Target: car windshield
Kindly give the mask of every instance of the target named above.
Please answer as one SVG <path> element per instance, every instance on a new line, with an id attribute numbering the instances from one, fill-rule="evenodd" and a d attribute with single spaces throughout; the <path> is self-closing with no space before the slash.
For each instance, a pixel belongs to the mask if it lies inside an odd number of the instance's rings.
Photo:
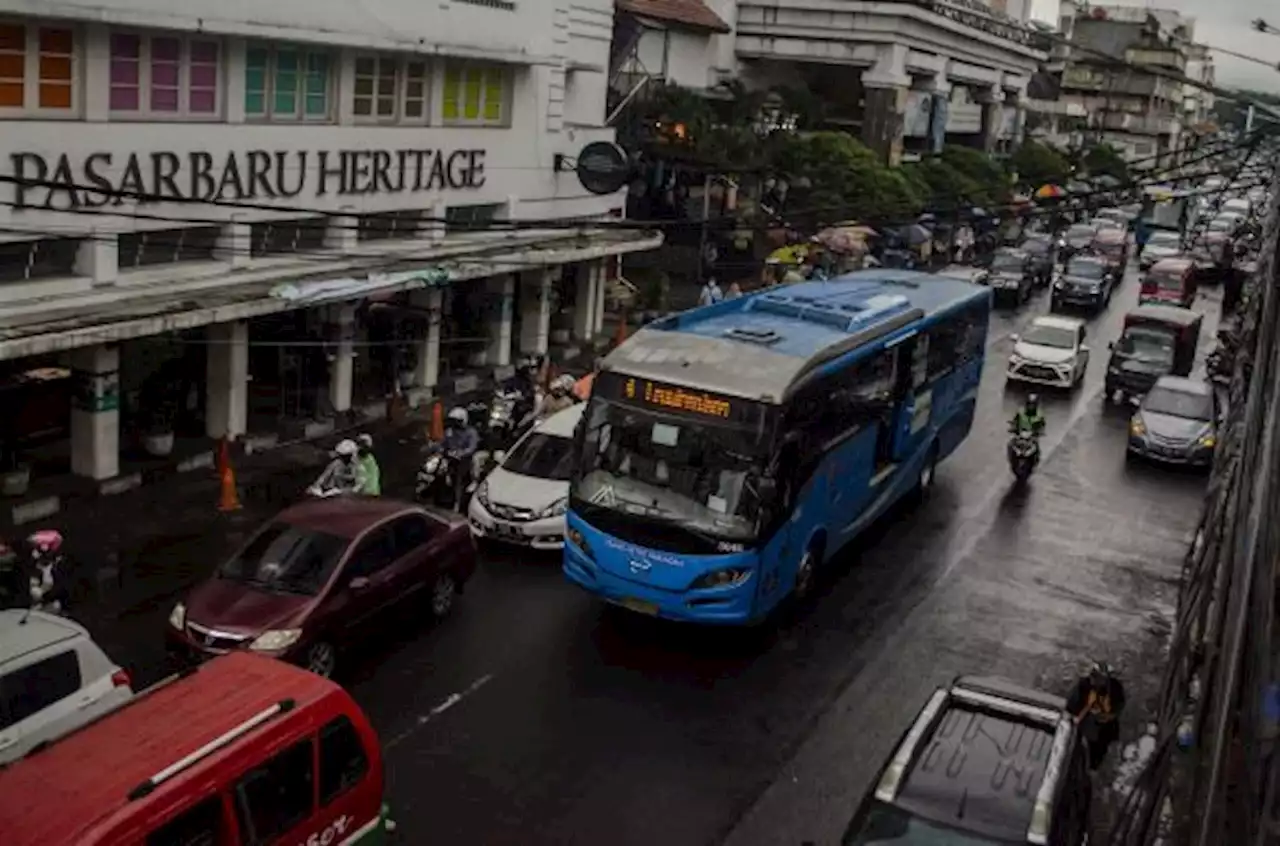
<path id="1" fill-rule="evenodd" d="M 1154 233 L 1149 236 L 1147 243 L 1148 246 L 1156 247 L 1171 248 L 1177 249 L 1180 245 L 1180 236 L 1175 233 L 1162 232 L 1160 233 Z"/>
<path id="2" fill-rule="evenodd" d="M 1075 348 L 1076 333 L 1074 329 L 1057 326 L 1034 323 L 1021 339 L 1023 342 L 1034 345 L 1066 349 L 1071 349 Z"/>
<path id="3" fill-rule="evenodd" d="M 568 481 L 572 476 L 573 441 L 569 438 L 534 432 L 517 444 L 502 465 L 505 470 L 525 476 L 558 481 Z"/>
<path id="4" fill-rule="evenodd" d="M 1105 275 L 1106 269 L 1105 265 L 1099 262 L 1093 261 L 1083 261 L 1078 260 L 1070 262 L 1066 271 L 1068 276 L 1090 279 L 1101 279 Z"/>
<path id="5" fill-rule="evenodd" d="M 1171 332 L 1145 327 L 1131 327 L 1124 332 L 1117 344 L 1117 351 L 1123 356 L 1147 363 L 1171 366 L 1174 358 L 1174 336 Z"/>
<path id="6" fill-rule="evenodd" d="M 589 519 L 589 511 L 601 510 L 683 529 L 700 536 L 742 542 L 754 537 L 759 506 L 757 490 L 763 444 L 762 430 L 653 411 L 634 404 L 593 397 L 584 417 L 581 453 L 571 491 L 574 504 Z"/>
<path id="7" fill-rule="evenodd" d="M 323 588 L 341 558 L 348 541 L 333 535 L 280 522 L 273 522 L 260 531 L 239 555 L 223 564 L 216 573 L 219 578 L 238 582 L 267 591 L 315 595 Z"/>
<path id="8" fill-rule="evenodd" d="M 912 816 L 904 810 L 876 801 L 862 824 L 855 829 L 852 825 L 841 840 L 841 846 L 992 846 L 997 842 L 964 833 L 948 827 Z"/>
<path id="9" fill-rule="evenodd" d="M 1003 273 L 1021 273 L 1024 268 L 1025 257 L 1015 254 L 1002 254 L 998 253 L 993 257 L 991 268 L 994 272 Z"/>
<path id="10" fill-rule="evenodd" d="M 1149 413 L 1167 415 L 1192 420 L 1208 422 L 1212 420 L 1212 403 L 1207 395 L 1158 386 L 1147 394 L 1142 404 L 1143 410 Z"/>

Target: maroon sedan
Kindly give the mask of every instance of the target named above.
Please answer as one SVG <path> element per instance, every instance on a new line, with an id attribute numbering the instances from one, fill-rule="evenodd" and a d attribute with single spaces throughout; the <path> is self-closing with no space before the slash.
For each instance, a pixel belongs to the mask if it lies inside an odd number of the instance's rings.
<path id="1" fill-rule="evenodd" d="M 260 529 L 244 548 L 174 607 L 169 619 L 168 640 L 171 650 L 186 658 L 202 658 L 244 648 L 291 661 L 324 676 L 333 675 L 340 652 L 374 627 L 392 607 L 418 602 L 436 618 L 446 616 L 477 565 L 475 548 L 465 518 L 387 499 L 342 498 L 308 502 L 290 507 Z"/>

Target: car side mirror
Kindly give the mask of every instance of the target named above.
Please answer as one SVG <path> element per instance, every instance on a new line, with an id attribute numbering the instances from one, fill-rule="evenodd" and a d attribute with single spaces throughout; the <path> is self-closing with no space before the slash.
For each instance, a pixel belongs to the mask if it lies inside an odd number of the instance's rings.
<path id="1" fill-rule="evenodd" d="M 351 590 L 357 592 L 362 591 L 370 586 L 370 580 L 366 577 L 358 576 L 351 579 L 348 586 Z"/>

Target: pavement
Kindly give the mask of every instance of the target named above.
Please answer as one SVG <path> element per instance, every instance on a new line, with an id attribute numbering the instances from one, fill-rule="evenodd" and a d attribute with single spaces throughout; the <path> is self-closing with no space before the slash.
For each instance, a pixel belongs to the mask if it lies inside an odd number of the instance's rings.
<path id="1" fill-rule="evenodd" d="M 1106 312 L 1091 322 L 1092 359 L 1084 385 L 1072 393 L 1041 392 L 1048 421 L 1043 463 L 1024 492 L 1014 494 L 1004 458 L 1006 423 L 1023 396 L 1004 387 L 1003 371 L 1014 333 L 1048 308 L 1046 295 L 993 319 L 975 429 L 960 450 L 940 466 L 934 496 L 922 507 L 900 509 L 864 535 L 845 556 L 828 567 L 812 600 L 771 625 L 750 631 L 705 630 L 642 619 L 603 606 L 563 581 L 558 556 L 489 550 L 455 615 L 437 627 L 409 627 L 375 646 L 344 680 L 379 732 L 385 751 L 389 796 L 403 843 L 644 844 L 833 845 L 894 744 L 933 688 L 960 673 L 979 672 L 1062 692 L 1087 661 L 1103 657 L 1121 668 L 1131 695 L 1125 738 L 1141 733 L 1144 709 L 1152 705 L 1176 599 L 1180 565 L 1204 496 L 1205 477 L 1125 463 L 1127 413 L 1106 409 L 1100 395 L 1109 342 L 1118 336 L 1124 312 L 1137 302 L 1137 276 L 1131 273 Z M 168 515 L 181 507 L 161 500 L 152 519 L 175 528 L 150 558 L 193 579 L 219 563 L 223 548 L 301 487 L 314 467 L 298 455 L 296 474 L 264 468 L 264 495 L 247 495 L 245 512 L 230 518 L 212 515 L 212 499 L 203 504 L 204 530 Z M 110 652 L 147 682 L 164 671 L 162 633 L 172 596 L 135 605 L 127 617 L 90 624 Z M 404 496 L 416 467 L 414 442 L 380 437 L 387 493 Z M 1201 354 L 1216 331 L 1216 289 L 1198 306 L 1207 313 Z"/>

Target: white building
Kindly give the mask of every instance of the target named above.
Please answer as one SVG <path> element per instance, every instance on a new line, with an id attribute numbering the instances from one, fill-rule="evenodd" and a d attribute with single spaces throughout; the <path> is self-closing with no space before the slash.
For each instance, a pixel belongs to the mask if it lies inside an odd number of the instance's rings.
<path id="1" fill-rule="evenodd" d="M 573 168 L 587 144 L 613 140 L 604 120 L 613 0 L 439 0 L 428 8 L 408 0 L 273 0 L 65 0 L 56 4 L 0 0 L 0 368 L 10 447 L 30 433 L 9 412 L 24 394 L 5 387 L 37 367 L 72 367 L 71 460 L 74 472 L 100 480 L 116 476 L 124 439 L 194 420 L 213 437 L 242 435 L 262 420 L 323 417 L 382 399 L 397 384 L 421 394 L 472 366 L 503 367 L 518 352 L 543 352 L 558 329 L 586 342 L 602 331 L 604 283 L 620 254 L 656 247 L 661 236 L 588 222 L 622 214 L 623 193 L 588 193 Z"/>

